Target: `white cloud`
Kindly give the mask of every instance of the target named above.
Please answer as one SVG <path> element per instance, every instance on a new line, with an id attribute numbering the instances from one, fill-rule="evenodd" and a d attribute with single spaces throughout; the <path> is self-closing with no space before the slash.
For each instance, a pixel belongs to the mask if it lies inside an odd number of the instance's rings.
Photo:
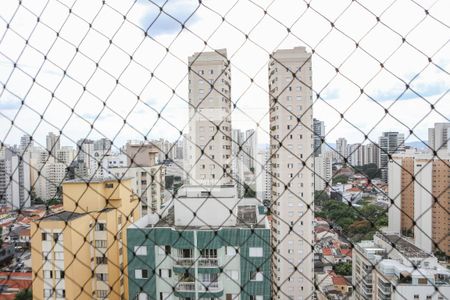
<path id="1" fill-rule="evenodd" d="M 422 8 L 410 1 L 402 0 L 390 5 L 391 1 L 313 1 L 310 8 L 300 1 L 205 1 L 197 9 L 198 1 L 170 0 L 164 8 L 165 13 L 184 20 L 195 10 L 194 16 L 182 32 L 179 24 L 166 15 L 158 21 L 146 38 L 143 31 L 155 17 L 162 2 L 106 1 L 107 5 L 86 0 L 71 1 L 50 1 L 46 7 L 44 1 L 23 1 L 20 8 L 17 1 L 0 1 L 0 81 L 8 84 L 0 97 L 0 117 L 1 141 L 17 143 L 22 130 L 35 134 L 37 139 L 42 141 L 47 131 L 62 129 L 67 138 L 77 140 L 89 134 L 93 137 L 117 137 L 117 144 L 146 135 L 176 139 L 188 120 L 187 106 L 187 57 L 193 53 L 214 48 L 227 48 L 232 65 L 232 101 L 238 104 L 232 115 L 234 127 L 247 128 L 260 126 L 261 143 L 266 141 L 268 127 L 267 62 L 271 52 L 277 49 L 304 45 L 315 50 L 313 58 L 313 87 L 325 100 L 319 99 L 314 106 L 314 116 L 326 122 L 329 142 L 333 143 L 337 137 L 345 136 L 352 142 L 362 142 L 365 132 L 375 141 L 382 130 L 399 130 L 405 132 L 426 116 L 413 131 L 421 138 L 426 140 L 426 129 L 434 122 L 449 120 L 449 94 L 444 94 L 450 85 L 448 56 L 450 48 L 447 43 L 449 28 L 444 25 L 450 5 L 448 1 L 420 1 L 436 20 L 425 14 Z M 410 88 L 424 96 L 425 100 L 408 91 L 404 98 L 392 104 L 404 91 L 406 83 L 414 78 Z M 13 94 L 25 99 L 26 108 L 18 106 Z M 431 114 L 428 102 L 433 103 L 442 97 Z M 399 121 L 384 114 L 384 107 L 388 109 Z M 16 70 L 8 82 L 14 62 L 18 62 Z M 341 112 L 351 124 L 340 120 Z M 429 63 L 428 55 L 441 69 Z M 8 118 L 15 118 L 14 128 Z M 402 42 L 401 36 L 406 36 L 406 42 Z M 37 78 L 32 86 L 31 78 Z M 39 118 L 44 113 L 45 121 Z"/>

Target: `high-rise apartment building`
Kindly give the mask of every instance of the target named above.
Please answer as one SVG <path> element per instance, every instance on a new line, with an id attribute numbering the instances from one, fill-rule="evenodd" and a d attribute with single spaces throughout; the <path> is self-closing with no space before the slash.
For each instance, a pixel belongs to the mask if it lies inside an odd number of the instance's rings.
<path id="1" fill-rule="evenodd" d="M 316 157 L 320 154 L 321 154 L 324 147 L 324 143 L 321 140 L 325 138 L 325 127 L 324 122 L 314 118 L 313 121 L 314 142 L 314 154 Z"/>
<path id="2" fill-rule="evenodd" d="M 340 162 L 344 162 L 346 158 L 348 161 L 348 147 L 347 140 L 344 138 L 338 138 L 336 141 L 336 151 L 338 155 L 338 161 Z"/>
<path id="3" fill-rule="evenodd" d="M 18 149 L 5 147 L 0 156 L 0 204 L 8 207 L 12 209 L 21 209 L 30 206 L 31 202 L 30 163 L 30 154 L 28 151 L 22 152 Z"/>
<path id="4" fill-rule="evenodd" d="M 379 149 L 381 176 L 383 181 L 388 182 L 388 170 L 389 156 L 394 153 L 402 152 L 405 150 L 404 141 L 404 134 L 397 132 L 383 132 L 381 137 L 379 137 Z"/>
<path id="5" fill-rule="evenodd" d="M 231 182 L 231 156 L 232 144 L 231 137 L 232 133 L 231 122 L 231 88 L 230 84 L 231 80 L 230 68 L 226 50 L 222 49 L 211 52 L 196 53 L 188 58 L 189 70 L 189 132 L 188 159 L 189 181 L 193 184 L 201 183 L 214 185 Z"/>
<path id="6" fill-rule="evenodd" d="M 192 169 L 187 170 L 191 177 L 190 184 L 183 185 L 172 200 L 165 205 L 160 214 L 149 214 L 127 229 L 128 243 L 129 299 L 202 299 L 206 298 L 223 299 L 249 299 L 268 300 L 271 296 L 270 280 L 271 276 L 270 259 L 271 255 L 270 230 L 263 205 L 255 198 L 237 198 L 237 190 L 230 177 L 223 177 L 228 170 L 231 159 L 231 126 L 229 114 L 229 98 L 219 94 L 228 89 L 229 72 L 225 49 L 217 52 L 198 53 L 189 58 L 190 72 L 190 104 L 197 108 L 189 107 L 191 120 L 189 131 L 190 146 L 187 152 Z M 195 111 L 204 112 L 206 117 L 196 115 Z M 210 84 L 219 91 L 211 92 Z M 200 152 L 197 146 L 208 150 Z M 206 153 L 210 156 L 209 160 L 202 154 Z"/>
<path id="7" fill-rule="evenodd" d="M 96 151 L 100 151 L 102 150 L 106 152 L 110 151 L 112 148 L 112 141 L 106 138 L 101 138 L 101 139 L 94 141 L 94 150 Z"/>
<path id="8" fill-rule="evenodd" d="M 165 201 L 164 193 L 165 183 L 166 167 L 160 163 L 159 165 L 136 167 L 114 167 L 109 169 L 109 173 L 118 179 L 127 178 L 133 178 L 131 187 L 134 194 L 138 199 L 140 203 L 139 207 L 140 209 L 140 215 L 144 215 L 152 213 L 158 213 Z"/>
<path id="9" fill-rule="evenodd" d="M 250 129 L 245 131 L 245 134 L 243 144 L 243 150 L 244 164 L 247 170 L 254 172 L 255 170 L 256 159 L 257 151 L 257 135 L 256 130 L 252 129 Z"/>
<path id="10" fill-rule="evenodd" d="M 271 162 L 270 155 L 270 148 L 263 148 L 258 151 L 256 159 L 255 170 L 256 191 L 257 199 L 261 201 L 269 206 L 271 202 L 272 184 Z"/>
<path id="11" fill-rule="evenodd" d="M 379 148 L 378 144 L 374 143 L 368 143 L 370 144 L 363 145 L 363 158 L 364 162 L 363 163 L 364 165 L 371 164 L 376 164 L 379 168 Z"/>
<path id="12" fill-rule="evenodd" d="M 244 181 L 245 177 L 244 176 L 244 155 L 243 150 L 244 136 L 243 132 L 239 129 L 232 129 L 232 160 L 233 184 L 235 184 L 237 192 L 237 196 L 241 199 L 244 195 L 245 190 Z"/>
<path id="13" fill-rule="evenodd" d="M 326 188 L 327 184 L 331 186 L 332 184 L 332 169 L 333 151 L 325 151 L 315 157 L 314 172 L 314 187 L 315 191 L 322 191 Z"/>
<path id="14" fill-rule="evenodd" d="M 402 154 L 394 154 L 389 164 L 389 198 L 394 200 L 394 205 L 389 206 L 389 231 L 400 233 L 413 237 L 416 245 L 427 252 L 433 252 L 440 251 L 450 255 L 450 222 L 448 218 L 448 212 L 450 208 L 450 195 L 448 191 L 450 184 L 450 155 L 444 150 L 438 151 L 438 158 L 430 153 L 416 153 L 408 151 Z"/>
<path id="15" fill-rule="evenodd" d="M 38 299 L 125 299 L 128 289 L 128 279 L 126 265 L 127 258 L 125 228 L 139 218 L 138 206 L 138 200 L 132 196 L 130 180 L 122 180 L 119 184 L 117 180 L 106 179 L 92 181 L 88 184 L 83 181 L 68 181 L 63 184 L 64 195 L 62 212 L 47 215 L 41 219 L 32 223 L 31 230 L 31 247 L 33 283 L 33 298 Z"/>
<path id="16" fill-rule="evenodd" d="M 450 122 L 446 122 L 448 123 L 435 123 L 433 128 L 429 128 L 428 131 L 428 146 L 433 150 L 437 151 L 445 149 L 447 149 L 447 151 L 450 151 L 450 146 L 449 148 L 450 140 Z"/>
<path id="17" fill-rule="evenodd" d="M 271 56 L 269 65 L 270 117 L 270 138 L 272 173 L 272 203 L 271 207 L 273 212 L 272 235 L 273 248 L 277 250 L 272 257 L 273 273 L 273 291 L 274 299 L 310 299 L 313 294 L 313 256 L 311 248 L 313 241 L 313 222 L 314 168 L 313 139 L 311 54 L 303 46 L 290 49 L 277 50 Z"/>
<path id="18" fill-rule="evenodd" d="M 19 147 L 20 151 L 30 151 L 32 150 L 34 146 L 34 142 L 31 135 L 26 134 L 22 136 L 20 140 L 20 145 Z"/>
<path id="19" fill-rule="evenodd" d="M 348 146 L 348 160 L 350 165 L 353 166 L 362 166 L 364 163 L 364 147 L 363 145 L 359 143 L 355 143 Z"/>
<path id="20" fill-rule="evenodd" d="M 46 150 L 50 152 L 52 152 L 60 149 L 60 136 L 53 133 L 54 132 L 49 132 L 47 136 L 46 137 Z"/>

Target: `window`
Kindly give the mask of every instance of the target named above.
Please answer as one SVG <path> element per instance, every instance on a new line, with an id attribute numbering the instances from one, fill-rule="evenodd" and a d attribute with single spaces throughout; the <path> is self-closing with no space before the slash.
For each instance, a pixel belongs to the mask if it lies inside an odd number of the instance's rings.
<path id="1" fill-rule="evenodd" d="M 202 258 L 217 258 L 217 249 L 203 249 L 199 251 Z"/>
<path id="2" fill-rule="evenodd" d="M 100 257 L 96 257 L 96 263 L 99 264 L 106 264 L 108 263 L 108 259 L 104 256 Z"/>
<path id="3" fill-rule="evenodd" d="M 43 274 L 44 279 L 49 279 L 53 278 L 53 274 L 52 271 L 49 271 L 45 270 L 44 269 Z"/>
<path id="4" fill-rule="evenodd" d="M 224 300 L 237 300 L 239 299 L 239 295 L 237 294 L 226 294 L 226 299 Z"/>
<path id="5" fill-rule="evenodd" d="M 108 295 L 108 290 L 96 290 L 96 296 L 99 298 L 106 298 Z"/>
<path id="6" fill-rule="evenodd" d="M 250 247 L 249 250 L 249 256 L 252 257 L 262 257 L 263 255 L 263 248 L 261 247 Z"/>
<path id="7" fill-rule="evenodd" d="M 239 279 L 239 271 L 235 270 L 227 270 L 226 272 L 225 270 L 227 277 L 227 279 L 235 281 L 238 281 Z"/>
<path id="8" fill-rule="evenodd" d="M 138 279 L 148 279 L 148 270 L 146 269 L 136 269 L 135 272 L 135 278 Z"/>
<path id="9" fill-rule="evenodd" d="M 263 273 L 261 272 L 250 272 L 250 280 L 253 281 L 263 281 Z"/>
<path id="10" fill-rule="evenodd" d="M 250 300 L 262 300 L 265 298 L 261 295 L 251 295 L 250 298 Z"/>
<path id="11" fill-rule="evenodd" d="M 156 246 L 158 249 L 158 254 L 161 255 L 167 255 L 171 254 L 171 246 L 166 245 L 164 246 Z"/>
<path id="12" fill-rule="evenodd" d="M 159 269 L 159 276 L 162 278 L 171 278 L 172 276 L 172 270 L 170 269 Z"/>
<path id="13" fill-rule="evenodd" d="M 53 290 L 51 289 L 44 289 L 44 297 L 51 297 L 52 295 Z"/>
<path id="14" fill-rule="evenodd" d="M 63 289 L 56 289 L 56 297 L 59 298 L 65 298 L 65 290 Z"/>
<path id="15" fill-rule="evenodd" d="M 95 247 L 98 248 L 106 248 L 107 246 L 107 241 L 105 240 L 95 240 Z"/>
<path id="16" fill-rule="evenodd" d="M 54 242 L 58 241 L 61 241 L 62 239 L 62 233 L 55 232 L 54 234 L 53 232 L 53 239 L 56 241 Z"/>
<path id="17" fill-rule="evenodd" d="M 108 188 L 109 189 L 114 187 L 114 184 L 112 183 L 105 183 L 105 188 Z"/>
<path id="18" fill-rule="evenodd" d="M 99 281 L 108 281 L 108 274 L 104 273 L 96 273 L 96 279 Z"/>
<path id="19" fill-rule="evenodd" d="M 160 292 L 160 296 L 159 299 L 162 300 L 167 300 L 172 299 L 172 298 L 171 294 L 173 293 L 164 292 Z"/>
<path id="20" fill-rule="evenodd" d="M 427 278 L 419 278 L 418 280 L 418 284 L 428 284 L 428 282 Z"/>
<path id="21" fill-rule="evenodd" d="M 229 256 L 233 256 L 237 254 L 237 249 L 234 247 L 230 246 L 226 246 L 225 249 L 225 255 Z"/>
<path id="22" fill-rule="evenodd" d="M 144 256 L 148 255 L 147 254 L 147 247 L 145 246 L 136 246 L 135 245 L 134 250 L 135 255 Z"/>
<path id="23" fill-rule="evenodd" d="M 105 231 L 106 229 L 106 224 L 104 223 L 96 223 L 95 226 L 95 230 L 98 231 Z"/>
<path id="24" fill-rule="evenodd" d="M 56 280 L 57 279 L 64 279 L 65 275 L 64 271 L 60 271 L 59 270 L 55 271 Z"/>
<path id="25" fill-rule="evenodd" d="M 49 234 L 47 233 L 42 233 L 42 241 L 46 241 L 49 240 Z"/>

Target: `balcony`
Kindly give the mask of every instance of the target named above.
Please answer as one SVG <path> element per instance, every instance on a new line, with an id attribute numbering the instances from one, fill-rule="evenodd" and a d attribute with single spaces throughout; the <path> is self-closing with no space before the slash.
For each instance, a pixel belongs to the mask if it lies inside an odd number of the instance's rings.
<path id="1" fill-rule="evenodd" d="M 220 271 L 219 264 L 220 266 L 219 259 L 217 258 L 209 258 L 199 257 L 198 259 L 192 258 L 177 258 L 174 267 L 174 272 L 180 273 L 184 273 L 189 270 L 187 269 L 194 268 L 196 263 L 198 268 L 200 273 L 202 273 L 202 268 L 208 268 L 209 273 L 210 272 L 219 273 Z"/>
<path id="2" fill-rule="evenodd" d="M 218 282 L 181 282 L 176 285 L 175 292 L 175 296 L 185 298 L 191 298 L 195 297 L 197 292 L 199 298 L 217 298 L 223 296 L 223 289 L 222 285 Z"/>

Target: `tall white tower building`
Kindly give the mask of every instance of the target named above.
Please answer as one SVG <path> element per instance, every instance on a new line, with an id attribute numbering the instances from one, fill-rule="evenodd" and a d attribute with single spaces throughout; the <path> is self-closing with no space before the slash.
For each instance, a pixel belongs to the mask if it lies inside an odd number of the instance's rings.
<path id="1" fill-rule="evenodd" d="M 189 164 L 189 180 L 191 184 L 219 185 L 231 182 L 230 172 L 232 155 L 231 126 L 231 118 L 230 83 L 231 79 L 230 70 L 226 49 L 222 49 L 212 52 L 206 52 L 196 53 L 189 57 L 189 130 L 188 147 L 187 151 Z"/>
<path id="2" fill-rule="evenodd" d="M 313 241 L 313 209 L 314 177 L 312 90 L 311 54 L 302 46 L 287 50 L 278 50 L 272 54 L 269 65 L 270 110 L 272 181 L 272 209 L 273 213 L 272 236 L 272 242 L 274 247 L 273 264 L 273 287 L 274 299 L 313 299 L 313 254 L 311 248 Z"/>
<path id="3" fill-rule="evenodd" d="M 347 140 L 344 138 L 338 138 L 336 141 L 336 151 L 338 154 L 338 161 L 343 163 L 346 157 L 348 160 L 348 153 Z"/>
<path id="4" fill-rule="evenodd" d="M 47 136 L 46 137 L 46 147 L 47 151 L 55 151 L 60 149 L 60 136 L 53 133 L 54 132 L 49 132 Z"/>
<path id="5" fill-rule="evenodd" d="M 449 135 L 450 127 L 450 122 L 446 122 L 448 123 L 435 123 L 433 128 L 429 128 L 428 131 L 428 143 L 429 147 L 433 150 L 438 151 L 442 149 L 447 149 L 448 153 L 450 148 L 448 145 L 450 145 L 450 133 Z"/>

